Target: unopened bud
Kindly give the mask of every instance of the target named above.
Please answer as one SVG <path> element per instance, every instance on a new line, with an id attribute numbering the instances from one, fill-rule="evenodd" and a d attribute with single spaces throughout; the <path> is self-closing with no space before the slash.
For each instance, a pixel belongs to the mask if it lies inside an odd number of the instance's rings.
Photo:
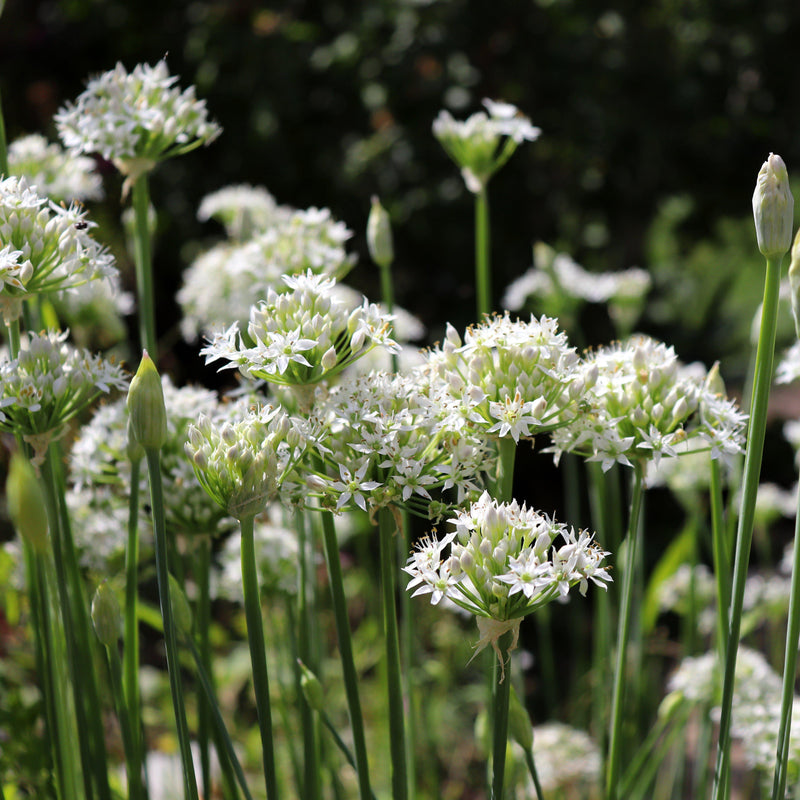
<path id="1" fill-rule="evenodd" d="M 527 752 L 531 752 L 533 748 L 533 742 L 534 738 L 533 729 L 529 714 L 520 701 L 512 685 L 510 692 L 509 703 L 509 731 L 511 738 L 515 741 Z"/>
<path id="2" fill-rule="evenodd" d="M 388 214 L 377 197 L 373 196 L 370 214 L 368 219 L 366 236 L 370 257 L 381 268 L 389 267 L 394 259 L 393 243 L 390 219 Z"/>
<path id="3" fill-rule="evenodd" d="M 800 228 L 795 237 L 791 252 L 791 259 L 788 273 L 791 295 L 792 312 L 794 318 L 797 337 L 800 339 Z"/>
<path id="4" fill-rule="evenodd" d="M 170 573 L 169 578 L 169 588 L 171 605 L 175 626 L 180 635 L 187 638 L 191 636 L 193 628 L 193 617 L 188 599 L 182 587 Z"/>
<path id="5" fill-rule="evenodd" d="M 139 443 L 133 434 L 131 418 L 129 416 L 127 424 L 127 438 L 126 453 L 129 460 L 132 464 L 138 463 L 145 455 L 143 447 Z"/>
<path id="6" fill-rule="evenodd" d="M 305 698 L 309 706 L 314 710 L 319 712 L 323 711 L 325 707 L 324 694 L 321 683 L 317 677 L 303 662 L 298 659 L 298 664 L 301 671 L 301 687 Z"/>
<path id="7" fill-rule="evenodd" d="M 127 405 L 131 422 L 131 431 L 136 441 L 145 449 L 160 449 L 166 441 L 167 431 L 166 411 L 161 381 L 157 369 L 145 349 L 138 369 L 131 382 L 127 398 Z"/>
<path id="8" fill-rule="evenodd" d="M 6 484 L 7 505 L 12 522 L 18 533 L 38 553 L 45 552 L 48 542 L 48 523 L 44 496 L 37 476 L 29 460 L 18 451 L 11 456 Z"/>
<path id="9" fill-rule="evenodd" d="M 115 593 L 107 583 L 103 582 L 98 586 L 91 604 L 91 618 L 97 636 L 101 643 L 108 647 L 115 647 L 122 633 L 123 626 L 122 613 Z"/>
<path id="10" fill-rule="evenodd" d="M 780 156 L 771 153 L 759 172 L 752 202 L 759 251 L 766 257 L 781 258 L 788 252 L 792 245 L 793 211 L 793 197 L 790 190 L 786 166 Z"/>

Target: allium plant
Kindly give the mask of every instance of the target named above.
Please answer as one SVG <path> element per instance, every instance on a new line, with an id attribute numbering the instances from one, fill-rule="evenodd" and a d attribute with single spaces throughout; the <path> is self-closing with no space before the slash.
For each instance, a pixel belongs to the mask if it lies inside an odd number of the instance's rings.
<path id="1" fill-rule="evenodd" d="M 0 287 L 0 310 L 7 325 L 17 321 L 21 313 L 23 301 L 37 295 L 73 289 L 89 281 L 118 275 L 111 253 L 95 241 L 90 232 L 96 224 L 89 221 L 82 206 L 74 204 L 67 208 L 57 205 L 38 193 L 24 177 L 13 176 L 0 181 L 0 236 L 4 246 L 0 256 L 3 283 Z"/>
<path id="2" fill-rule="evenodd" d="M 48 142 L 45 137 L 38 134 L 32 134 L 17 139 L 10 144 L 8 150 L 9 174 L 25 178 L 31 186 L 35 186 L 38 193 L 45 195 L 57 202 L 87 201 L 97 201 L 104 198 L 100 174 L 96 172 L 94 159 L 65 152 L 59 144 Z"/>

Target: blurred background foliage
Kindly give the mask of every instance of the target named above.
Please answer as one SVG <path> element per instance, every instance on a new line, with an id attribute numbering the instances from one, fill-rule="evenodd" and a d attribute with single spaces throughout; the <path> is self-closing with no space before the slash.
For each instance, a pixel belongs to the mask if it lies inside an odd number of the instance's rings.
<path id="1" fill-rule="evenodd" d="M 663 0 L 609 4 L 590 0 L 323 0 L 265 4 L 249 0 L 136 0 L 8 0 L 0 25 L 1 86 L 9 138 L 40 130 L 53 137 L 52 114 L 80 93 L 87 78 L 121 62 L 127 67 L 167 55 L 170 71 L 196 87 L 224 128 L 223 137 L 208 149 L 168 162 L 154 176 L 152 192 L 161 215 L 155 265 L 161 282 L 159 321 L 167 338 L 178 320 L 173 298 L 181 273 L 203 239 L 218 235 L 212 224 L 204 229 L 194 217 L 201 196 L 232 181 L 265 185 L 282 204 L 327 207 L 357 233 L 352 245 L 362 258 L 350 281 L 375 298 L 379 281 L 367 258 L 363 235 L 371 194 L 379 194 L 392 215 L 396 234 L 398 302 L 421 316 L 437 339 L 448 319 L 460 328 L 474 319 L 472 199 L 429 128 L 441 107 L 462 118 L 477 110 L 483 97 L 512 101 L 544 131 L 540 141 L 522 148 L 490 185 L 496 301 L 505 285 L 531 265 L 531 244 L 540 239 L 572 255 L 590 270 L 614 270 L 636 265 L 650 269 L 656 283 L 641 327 L 675 345 L 682 359 L 722 360 L 728 379 L 741 380 L 755 299 L 764 274 L 751 230 L 750 199 L 757 171 L 770 150 L 782 154 L 791 172 L 800 169 L 800 86 L 794 54 L 800 33 L 800 7 L 787 0 Z M 121 182 L 109 166 L 108 192 L 116 200 Z M 600 342 L 610 334 L 599 321 L 586 340 Z M 177 362 L 202 367 L 194 350 L 182 359 L 178 345 Z"/>

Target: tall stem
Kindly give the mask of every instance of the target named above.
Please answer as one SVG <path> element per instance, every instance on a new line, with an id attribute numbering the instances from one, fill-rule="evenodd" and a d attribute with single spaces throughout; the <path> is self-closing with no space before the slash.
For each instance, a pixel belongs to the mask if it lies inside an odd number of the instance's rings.
<path id="1" fill-rule="evenodd" d="M 156 569 L 161 613 L 163 620 L 167 666 L 183 771 L 185 798 L 189 800 L 198 800 L 198 793 L 184 705 L 176 629 L 170 594 L 167 550 L 167 534 L 164 517 L 163 496 L 159 456 L 159 450 L 155 448 L 145 448 L 150 484 L 151 502 L 155 544 Z"/>
<path id="2" fill-rule="evenodd" d="M 251 659 L 256 702 L 262 745 L 262 756 L 268 800 L 277 800 L 278 796 L 272 733 L 272 721 L 270 695 L 262 614 L 254 544 L 254 518 L 250 516 L 240 520 L 241 536 L 241 557 L 243 588 L 248 637 Z"/>
<path id="3" fill-rule="evenodd" d="M 486 315 L 490 314 L 492 309 L 492 298 L 490 260 L 490 238 L 489 215 L 487 187 L 484 185 L 475 195 L 475 254 L 476 276 L 477 317 L 479 322 Z"/>
<path id="4" fill-rule="evenodd" d="M 606 800 L 616 800 L 622 750 L 621 736 L 623 700 L 623 692 L 626 668 L 627 647 L 630 636 L 630 623 L 635 571 L 637 534 L 644 490 L 644 465 L 637 460 L 634 464 L 634 478 L 628 529 L 626 540 L 625 564 L 624 568 L 617 636 L 617 647 L 612 700 L 611 722 L 609 736 L 609 751 L 606 775 Z"/>
<path id="5" fill-rule="evenodd" d="M 712 459 L 711 466 L 710 498 L 712 526 L 712 542 L 717 598 L 717 626 L 716 637 L 720 668 L 724 668 L 728 632 L 726 612 L 729 606 L 730 594 L 730 559 L 731 555 L 723 512 L 722 483 L 720 466 L 717 459 Z"/>
<path id="6" fill-rule="evenodd" d="M 504 669 L 498 669 L 495 664 L 495 679 L 492 703 L 493 754 L 492 765 L 492 787 L 491 800 L 503 800 L 506 755 L 508 734 L 510 688 L 511 683 L 510 668 L 507 675 Z M 509 659 L 509 649 L 513 636 L 513 632 L 507 632 L 499 639 L 498 646 L 500 657 L 505 664 Z"/>
<path id="7" fill-rule="evenodd" d="M 778 738 L 774 779 L 772 796 L 773 800 L 782 800 L 786 795 L 787 770 L 797 662 L 797 653 L 800 642 L 800 491 L 798 491 L 798 513 L 796 517 L 792 575 L 783 678 L 781 716 Z"/>
<path id="8" fill-rule="evenodd" d="M 387 678 L 391 764 L 392 800 L 407 800 L 408 794 L 406 763 L 405 730 L 400 653 L 396 605 L 396 549 L 394 545 L 395 523 L 390 510 L 382 507 L 378 514 L 379 523 L 381 574 L 381 590 L 382 594 Z"/>
<path id="9" fill-rule="evenodd" d="M 151 242 L 149 219 L 150 200 L 147 173 L 142 173 L 133 184 L 132 194 L 135 219 L 134 248 L 138 305 L 140 341 L 141 349 L 146 349 L 154 362 L 158 363 L 158 357 L 155 318 L 155 305 L 153 284 Z"/>
<path id="10" fill-rule="evenodd" d="M 513 438 L 503 437 L 497 441 L 499 454 L 494 492 L 494 499 L 501 503 L 509 503 L 513 498 L 513 479 L 517 445 Z"/>
<path id="11" fill-rule="evenodd" d="M 713 800 L 721 800 L 725 796 L 730 755 L 730 728 L 736 663 L 741 627 L 744 593 L 753 533 L 756 500 L 760 475 L 766 427 L 768 402 L 772 377 L 779 291 L 781 258 L 767 258 L 765 285 L 751 405 L 751 414 L 747 440 L 736 542 L 734 568 L 722 695 L 719 736 L 714 779 Z"/>

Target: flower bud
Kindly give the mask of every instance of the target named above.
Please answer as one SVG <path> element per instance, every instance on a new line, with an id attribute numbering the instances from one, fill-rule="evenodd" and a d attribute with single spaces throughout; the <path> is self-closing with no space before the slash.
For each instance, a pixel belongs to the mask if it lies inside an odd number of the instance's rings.
<path id="1" fill-rule="evenodd" d="M 781 157 L 771 153 L 759 172 L 752 202 L 759 251 L 766 257 L 781 258 L 790 250 L 792 243 L 793 211 L 793 197 L 790 190 L 786 167 Z"/>
<path id="2" fill-rule="evenodd" d="M 788 275 L 790 286 L 792 310 L 797 336 L 800 340 L 800 229 L 799 229 L 794 241 L 791 252 L 791 258 Z"/>
<path id="3" fill-rule="evenodd" d="M 6 493 L 9 515 L 18 533 L 38 553 L 44 553 L 48 543 L 48 523 L 43 492 L 33 467 L 28 459 L 18 451 L 11 456 L 6 484 Z"/>
<path id="4" fill-rule="evenodd" d="M 131 419 L 129 416 L 127 424 L 127 437 L 126 454 L 129 460 L 133 464 L 138 463 L 144 456 L 144 451 L 142 447 L 136 439 L 133 433 Z"/>
<path id="5" fill-rule="evenodd" d="M 127 398 L 127 407 L 129 412 L 133 437 L 145 449 L 160 449 L 166 440 L 167 433 L 166 410 L 161 382 L 157 369 L 145 349 L 138 369 L 131 382 Z"/>
<path id="6" fill-rule="evenodd" d="M 528 713 L 520 701 L 515 690 L 512 685 L 510 692 L 508 714 L 509 712 L 509 733 L 512 739 L 518 743 L 526 752 L 531 752 L 533 748 L 533 741 L 534 737 L 532 724 Z"/>
<path id="7" fill-rule="evenodd" d="M 122 633 L 123 626 L 122 613 L 115 593 L 107 583 L 103 582 L 98 586 L 91 604 L 91 617 L 96 634 L 101 643 L 108 647 L 115 647 Z"/>
<path id="8" fill-rule="evenodd" d="M 325 709 L 325 704 L 324 695 L 321 683 L 317 677 L 303 662 L 298 659 L 298 664 L 301 671 L 301 686 L 303 694 L 309 706 L 314 710 L 320 712 Z"/>
<path id="9" fill-rule="evenodd" d="M 368 219 L 366 236 L 370 257 L 380 268 L 388 268 L 394 260 L 392 233 L 390 219 L 388 214 L 381 204 L 377 196 L 373 196 L 370 214 Z"/>

